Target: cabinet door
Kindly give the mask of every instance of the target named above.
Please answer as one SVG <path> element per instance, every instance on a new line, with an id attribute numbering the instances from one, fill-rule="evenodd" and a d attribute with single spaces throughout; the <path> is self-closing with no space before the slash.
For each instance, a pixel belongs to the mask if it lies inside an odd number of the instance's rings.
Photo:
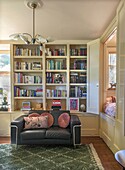
<path id="1" fill-rule="evenodd" d="M 88 76 L 87 84 L 88 82 L 87 87 L 87 112 L 92 113 L 99 114 L 99 56 L 100 44 L 100 40 L 98 39 L 93 41 L 92 40 L 89 44 L 88 42 L 87 53 L 88 53 L 87 55 L 88 59 L 87 66 L 87 78 Z"/>
<path id="2" fill-rule="evenodd" d="M 0 136 L 10 136 L 10 113 L 8 112 L 9 113 L 3 112 L 1 112 L 0 115 Z"/>

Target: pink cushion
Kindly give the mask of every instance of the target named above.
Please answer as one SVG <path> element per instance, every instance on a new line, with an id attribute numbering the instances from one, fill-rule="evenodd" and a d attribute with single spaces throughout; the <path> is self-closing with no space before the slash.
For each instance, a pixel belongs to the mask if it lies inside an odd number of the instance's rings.
<path id="1" fill-rule="evenodd" d="M 28 117 L 37 117 L 41 115 L 39 114 L 34 112 L 34 113 L 29 114 Z"/>
<path id="2" fill-rule="evenodd" d="M 58 125 L 63 128 L 65 128 L 69 125 L 70 119 L 70 117 L 68 113 L 63 113 L 59 116 L 58 121 Z"/>
<path id="3" fill-rule="evenodd" d="M 40 116 L 38 117 L 24 117 L 25 122 L 25 126 L 24 129 L 29 129 L 44 128 L 48 128 L 48 116 Z"/>
<path id="4" fill-rule="evenodd" d="M 48 116 L 48 127 L 51 127 L 52 126 L 54 122 L 54 118 L 53 117 L 50 113 L 46 112 L 45 112 L 40 115 L 42 116 Z"/>
<path id="5" fill-rule="evenodd" d="M 105 113 L 111 116 L 115 117 L 116 113 L 116 103 L 108 103 L 105 107 Z"/>

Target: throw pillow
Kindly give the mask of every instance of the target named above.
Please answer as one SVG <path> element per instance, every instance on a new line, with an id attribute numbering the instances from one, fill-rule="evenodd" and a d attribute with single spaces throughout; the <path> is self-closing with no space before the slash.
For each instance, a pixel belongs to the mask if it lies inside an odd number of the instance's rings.
<path id="1" fill-rule="evenodd" d="M 58 121 L 58 125 L 63 128 L 65 128 L 69 125 L 70 119 L 70 117 L 68 113 L 63 113 L 59 116 Z"/>
<path id="2" fill-rule="evenodd" d="M 39 114 L 34 112 L 34 113 L 29 114 L 28 117 L 37 117 L 41 115 Z"/>
<path id="3" fill-rule="evenodd" d="M 53 117 L 50 113 L 46 112 L 45 112 L 40 115 L 42 116 L 48 116 L 48 128 L 52 126 L 54 122 L 54 118 Z"/>
<path id="4" fill-rule="evenodd" d="M 105 108 L 105 113 L 109 115 L 110 116 L 115 117 L 116 113 L 116 103 L 108 103 Z"/>
<path id="5" fill-rule="evenodd" d="M 24 129 L 29 129 L 44 128 L 48 128 L 48 116 L 40 116 L 38 117 L 24 117 L 25 122 L 25 126 Z"/>

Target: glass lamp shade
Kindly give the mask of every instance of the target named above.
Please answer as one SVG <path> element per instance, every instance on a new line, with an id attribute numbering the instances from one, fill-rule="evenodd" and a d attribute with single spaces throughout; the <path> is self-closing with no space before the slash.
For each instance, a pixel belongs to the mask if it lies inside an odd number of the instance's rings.
<path id="1" fill-rule="evenodd" d="M 27 33 L 24 33 L 19 35 L 21 40 L 23 40 L 26 44 L 30 44 L 31 42 L 32 36 L 31 35 Z"/>
<path id="2" fill-rule="evenodd" d="M 23 41 L 27 44 L 35 44 L 35 42 L 39 43 L 40 44 L 44 44 L 45 43 L 54 41 L 51 37 L 45 38 L 42 36 L 38 34 L 34 37 L 33 38 L 30 34 L 26 33 L 16 33 L 18 34 L 13 34 L 9 36 L 10 39 L 15 40 L 16 40 L 16 41 L 21 39 Z"/>
<path id="3" fill-rule="evenodd" d="M 37 43 L 41 43 L 42 44 L 47 43 L 47 39 L 46 39 L 40 35 L 38 33 L 35 37 Z"/>
<path id="4" fill-rule="evenodd" d="M 12 40 L 16 40 L 16 41 L 20 39 L 20 33 L 15 33 L 17 34 L 13 34 L 8 37 Z"/>

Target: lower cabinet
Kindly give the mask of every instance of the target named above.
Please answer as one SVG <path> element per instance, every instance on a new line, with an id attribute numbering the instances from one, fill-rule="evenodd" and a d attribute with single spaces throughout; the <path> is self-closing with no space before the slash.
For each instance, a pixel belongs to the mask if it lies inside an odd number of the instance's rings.
<path id="1" fill-rule="evenodd" d="M 11 117 L 10 113 L 0 113 L 0 136 L 9 136 L 10 134 L 10 121 Z"/>
<path id="2" fill-rule="evenodd" d="M 23 112 L 0 112 L 0 136 L 10 136 L 10 125 L 11 121 L 18 117 L 19 116 L 23 114 Z"/>
<path id="3" fill-rule="evenodd" d="M 99 136 L 99 115 L 89 113 L 83 112 L 78 112 L 80 113 L 75 112 L 71 112 L 71 114 L 78 115 L 79 118 L 81 122 L 81 136 Z"/>
<path id="4" fill-rule="evenodd" d="M 114 150 L 114 143 L 115 129 L 115 120 L 114 118 L 109 116 L 104 113 L 100 113 L 100 136 L 105 142 L 112 151 Z"/>

